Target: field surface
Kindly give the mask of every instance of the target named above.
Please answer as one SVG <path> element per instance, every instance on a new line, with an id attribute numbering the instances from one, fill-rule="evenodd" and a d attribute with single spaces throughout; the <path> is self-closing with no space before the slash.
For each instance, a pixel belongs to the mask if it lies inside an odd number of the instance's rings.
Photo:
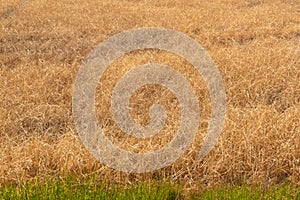
<path id="1" fill-rule="evenodd" d="M 300 186 L 300 0 L 200 0 L 133 1 L 101 0 L 0 0 L 0 185 L 11 184 L 38 179 L 64 178 L 70 175 L 80 178 L 92 175 L 101 181 L 112 183 L 129 184 L 150 180 L 169 181 L 180 184 L 188 191 L 195 191 L 224 184 L 245 185 L 257 185 L 265 189 L 276 184 L 286 183 L 296 186 Z M 149 123 L 148 109 L 155 101 L 164 105 L 170 118 L 160 132 L 149 139 L 138 140 L 123 133 L 113 120 L 110 108 L 110 100 L 114 86 L 127 71 L 141 64 L 156 63 L 168 65 L 182 74 L 189 81 L 197 96 L 201 110 L 200 128 L 195 139 L 186 152 L 172 165 L 151 173 L 141 174 L 127 174 L 107 167 L 95 159 L 82 144 L 75 127 L 72 114 L 72 93 L 77 73 L 84 60 L 97 45 L 114 34 L 139 27 L 158 27 L 172 29 L 183 33 L 197 41 L 208 53 L 217 66 L 222 76 L 227 96 L 227 109 L 225 126 L 215 147 L 203 160 L 198 160 L 198 153 L 207 130 L 210 116 L 211 106 L 207 89 L 202 77 L 196 74 L 192 65 L 178 55 L 153 49 L 132 52 L 115 61 L 102 76 L 97 87 L 96 102 L 97 117 L 107 136 L 116 145 L 128 151 L 143 153 L 159 149 L 171 141 L 175 134 L 180 116 L 180 108 L 177 100 L 170 90 L 155 84 L 146 85 L 135 92 L 130 101 L 132 119 L 144 126 Z"/>

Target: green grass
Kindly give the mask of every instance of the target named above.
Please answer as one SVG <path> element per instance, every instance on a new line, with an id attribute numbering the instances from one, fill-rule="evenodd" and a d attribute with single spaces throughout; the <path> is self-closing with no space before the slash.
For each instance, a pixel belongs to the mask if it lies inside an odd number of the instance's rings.
<path id="1" fill-rule="evenodd" d="M 107 200 L 114 199 L 182 199 L 182 195 L 179 193 L 183 190 L 178 186 L 172 185 L 168 183 L 164 184 L 160 183 L 145 183 L 137 184 L 133 186 L 123 185 L 111 185 L 109 186 L 106 184 L 91 180 L 86 181 L 70 179 L 67 179 L 63 181 L 59 179 L 55 181 L 46 181 L 41 183 L 37 181 L 33 182 L 29 182 L 21 184 L 15 185 L 7 185 L 3 186 L 0 190 L 0 199 L 70 199 L 109 199 Z"/>
<path id="2" fill-rule="evenodd" d="M 80 180 L 68 179 L 62 180 L 58 179 L 55 181 L 46 181 L 42 182 L 36 181 L 21 183 L 16 185 L 10 184 L 1 187 L 0 192 L 0 199 L 80 199 L 149 199 L 218 199 L 293 199 L 300 200 L 300 187 L 293 186 L 286 184 L 267 188 L 263 194 L 261 187 L 239 186 L 223 186 L 218 188 L 206 190 L 199 192 L 190 194 L 184 193 L 182 186 L 176 185 L 169 183 L 149 182 L 145 182 L 128 186 L 128 185 L 109 185 L 92 180 Z"/>
<path id="3" fill-rule="evenodd" d="M 247 200 L 258 199 L 265 199 L 276 200 L 291 199 L 300 200 L 300 187 L 293 186 L 289 185 L 283 185 L 273 186 L 269 188 L 265 189 L 265 191 L 260 187 L 252 187 L 244 185 L 242 186 L 224 186 L 217 189 L 212 190 L 208 190 L 197 195 L 192 195 L 192 199 L 223 199 L 238 200 L 243 199 Z"/>

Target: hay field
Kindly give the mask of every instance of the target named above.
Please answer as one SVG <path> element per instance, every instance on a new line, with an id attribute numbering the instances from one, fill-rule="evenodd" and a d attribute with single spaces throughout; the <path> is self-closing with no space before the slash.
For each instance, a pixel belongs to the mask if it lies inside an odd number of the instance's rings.
<path id="1" fill-rule="evenodd" d="M 98 178 L 110 182 L 131 183 L 137 181 L 152 179 L 165 180 L 181 183 L 190 188 L 228 183 L 266 185 L 287 182 L 300 185 L 300 4 L 299 0 L 206 0 L 128 1 L 106 0 L 36 0 L 32 1 L 10 0 L 1 0 L 0 15 L 0 183 L 15 182 L 29 179 L 73 175 L 80 177 L 96 174 Z M 101 79 L 97 88 L 96 105 L 98 118 L 107 136 L 117 145 L 132 152 L 144 152 L 158 149 L 171 140 L 176 130 L 179 117 L 179 105 L 174 95 L 168 89 L 154 85 L 148 85 L 139 89 L 131 98 L 131 115 L 137 122 L 145 125 L 149 122 L 148 109 L 153 102 L 159 102 L 166 106 L 168 115 L 175 119 L 167 121 L 165 128 L 152 138 L 139 141 L 122 133 L 111 118 L 109 102 L 113 86 L 126 71 L 138 65 L 153 62 L 168 65 L 179 71 L 191 82 L 200 103 L 201 113 L 200 128 L 197 137 L 185 154 L 172 165 L 156 172 L 144 174 L 126 174 L 106 167 L 93 158 L 81 143 L 76 131 L 72 116 L 72 91 L 77 72 L 85 57 L 101 42 L 116 33 L 139 27 L 159 27 L 170 28 L 186 34 L 201 44 L 208 52 L 218 67 L 223 78 L 227 96 L 227 115 L 224 129 L 215 147 L 204 160 L 198 161 L 197 155 L 207 128 L 210 114 L 210 102 L 205 84 L 200 76 L 196 76 L 193 67 L 183 59 L 170 53 L 156 50 L 136 51 L 124 56 L 112 64 Z"/>

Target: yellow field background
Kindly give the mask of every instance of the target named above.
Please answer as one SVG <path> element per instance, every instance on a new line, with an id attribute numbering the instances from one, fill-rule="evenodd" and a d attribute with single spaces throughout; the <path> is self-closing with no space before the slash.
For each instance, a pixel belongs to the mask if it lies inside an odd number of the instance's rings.
<path id="1" fill-rule="evenodd" d="M 224 183 L 271 184 L 289 182 L 300 185 L 300 0 L 294 0 L 172 0 L 164 1 L 136 0 L 128 1 L 106 0 L 39 0 L 27 1 L 1 0 L 0 15 L 0 183 L 15 182 L 29 179 L 73 175 L 84 177 L 95 173 L 99 179 L 110 182 L 129 183 L 144 180 L 169 180 L 191 187 L 212 186 Z M 166 106 L 168 116 L 172 116 L 175 120 L 168 120 L 165 127 L 155 137 L 139 141 L 121 132 L 111 118 L 110 101 L 112 89 L 120 77 L 128 70 L 141 64 L 152 62 L 168 65 L 179 71 L 189 80 L 195 91 L 200 102 L 201 114 L 200 128 L 197 137 L 189 149 L 173 165 L 152 173 L 142 174 L 126 174 L 106 167 L 93 158 L 82 145 L 76 131 L 72 116 L 72 92 L 77 72 L 84 59 L 100 42 L 121 31 L 140 27 L 159 27 L 168 28 L 184 33 L 199 42 L 207 51 L 217 66 L 223 78 L 227 96 L 227 115 L 224 129 L 214 149 L 201 162 L 197 157 L 205 131 L 207 131 L 210 113 L 210 103 L 206 86 L 190 64 L 183 59 L 171 53 L 155 50 L 136 51 L 126 55 L 114 62 L 99 81 L 96 99 L 97 115 L 106 135 L 117 145 L 132 152 L 144 152 L 158 149 L 171 140 L 178 126 L 179 114 L 179 106 L 176 98 L 168 89 L 155 85 L 148 85 L 141 88 L 131 97 L 131 113 L 136 122 L 146 125 L 149 121 L 148 108 L 154 102 L 159 102 Z"/>

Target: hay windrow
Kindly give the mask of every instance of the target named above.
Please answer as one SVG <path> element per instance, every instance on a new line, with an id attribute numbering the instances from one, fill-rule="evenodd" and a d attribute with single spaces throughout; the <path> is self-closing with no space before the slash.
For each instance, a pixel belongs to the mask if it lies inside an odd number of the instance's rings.
<path id="1" fill-rule="evenodd" d="M 180 182 L 190 187 L 201 184 L 210 186 L 226 182 L 256 184 L 288 181 L 300 185 L 300 25 L 300 2 L 296 0 L 255 0 L 241 1 L 237 0 L 195 1 L 180 0 L 164 1 L 118 1 L 48 0 L 32 1 L 13 16 L 1 18 L 21 1 L 6 0 L 0 10 L 0 184 L 30 179 L 37 177 L 56 177 L 71 174 L 81 177 L 96 173 L 99 178 L 115 182 L 131 182 L 150 179 L 170 179 L 175 182 Z M 206 49 L 218 67 L 222 75 L 227 95 L 227 115 L 225 127 L 216 146 L 203 161 L 197 160 L 197 154 L 200 149 L 202 140 L 208 125 L 210 113 L 210 102 L 205 85 L 200 77 L 196 76 L 190 65 L 184 60 L 171 54 L 159 51 L 140 51 L 129 54 L 115 62 L 99 82 L 96 95 L 97 115 L 107 131 L 106 135 L 121 147 L 132 151 L 143 152 L 155 149 L 168 142 L 177 126 L 176 122 L 169 122 L 159 137 L 152 140 L 140 142 L 124 136 L 110 119 L 111 114 L 108 106 L 110 90 L 121 74 L 140 64 L 154 61 L 168 65 L 181 72 L 191 83 L 200 101 L 201 113 L 201 124 L 197 138 L 183 156 L 172 165 L 156 172 L 144 174 L 127 174 L 107 168 L 93 158 L 82 145 L 77 135 L 72 116 L 72 92 L 76 74 L 83 60 L 100 42 L 116 33 L 129 29 L 149 26 L 170 28 L 184 33 L 196 40 Z M 167 110 L 176 120 L 178 116 L 178 101 L 164 89 L 153 85 L 141 89 L 131 98 L 132 114 L 140 124 L 147 124 L 147 102 L 143 105 L 143 96 L 153 101 L 159 99 L 168 106 Z M 100 112 L 100 106 L 105 107 Z"/>

